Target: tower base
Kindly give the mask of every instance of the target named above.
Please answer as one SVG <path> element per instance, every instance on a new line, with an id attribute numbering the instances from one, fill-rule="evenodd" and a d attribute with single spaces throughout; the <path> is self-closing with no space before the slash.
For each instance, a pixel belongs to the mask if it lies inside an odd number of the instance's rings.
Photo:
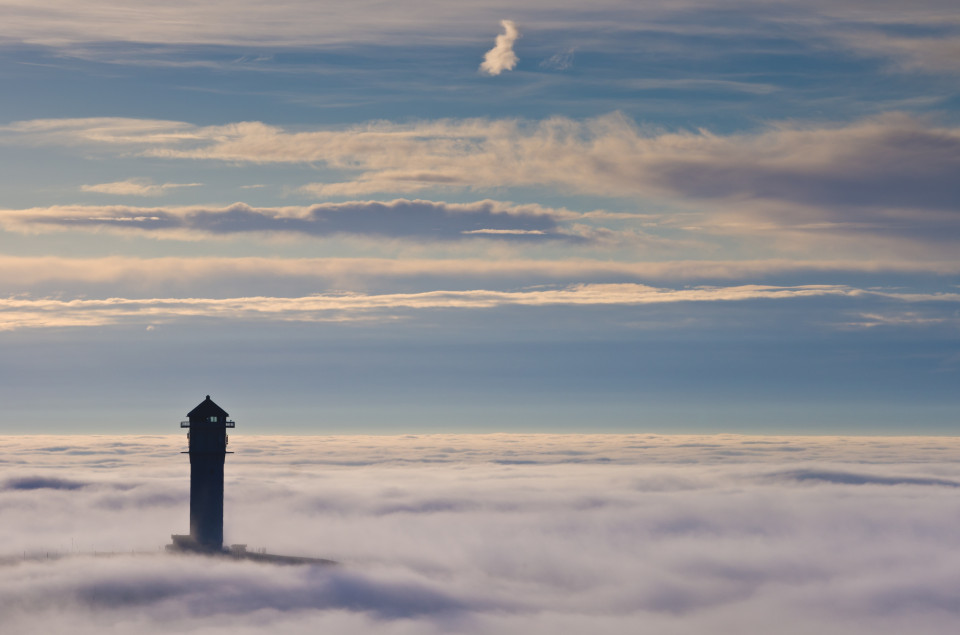
<path id="1" fill-rule="evenodd" d="M 177 552 L 185 552 L 209 554 L 217 554 L 226 553 L 226 550 L 221 547 L 212 547 L 201 543 L 196 540 L 190 535 L 175 535 L 171 535 L 172 544 L 166 546 L 166 551 Z"/>

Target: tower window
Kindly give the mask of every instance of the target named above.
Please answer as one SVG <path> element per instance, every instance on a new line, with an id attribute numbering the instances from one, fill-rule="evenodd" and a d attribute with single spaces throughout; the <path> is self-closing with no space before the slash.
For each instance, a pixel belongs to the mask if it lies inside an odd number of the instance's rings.
<path id="1" fill-rule="evenodd" d="M 209 421 L 212 422 L 217 422 L 217 416 L 211 416 L 210 418 L 209 416 Z"/>

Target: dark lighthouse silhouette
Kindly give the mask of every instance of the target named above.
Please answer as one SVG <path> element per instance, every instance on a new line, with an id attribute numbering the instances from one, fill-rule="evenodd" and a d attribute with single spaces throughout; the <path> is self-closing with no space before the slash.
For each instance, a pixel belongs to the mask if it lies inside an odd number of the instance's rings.
<path id="1" fill-rule="evenodd" d="M 187 414 L 188 420 L 181 422 L 181 428 L 189 428 L 188 443 L 191 470 L 190 493 L 190 536 L 173 535 L 174 546 L 187 550 L 211 552 L 223 551 L 223 523 L 224 467 L 228 441 L 227 428 L 234 428 L 235 424 L 229 417 L 228 413 L 219 406 L 207 394 L 206 399 Z"/>
<path id="2" fill-rule="evenodd" d="M 205 400 L 187 414 L 188 420 L 181 422 L 181 428 L 188 428 L 188 451 L 191 469 L 190 490 L 190 535 L 172 535 L 172 544 L 166 548 L 170 551 L 220 555 L 277 564 L 337 564 L 330 560 L 306 557 L 269 554 L 264 551 L 249 552 L 243 544 L 235 544 L 225 549 L 223 543 L 224 469 L 226 454 L 233 454 L 226 450 L 228 442 L 227 428 L 234 428 L 235 424 L 226 412 L 207 395 Z"/>

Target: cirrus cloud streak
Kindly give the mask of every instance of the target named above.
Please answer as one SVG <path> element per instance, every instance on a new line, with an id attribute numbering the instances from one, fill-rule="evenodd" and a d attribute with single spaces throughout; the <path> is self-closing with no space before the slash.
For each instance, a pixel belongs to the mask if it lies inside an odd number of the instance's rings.
<path id="1" fill-rule="evenodd" d="M 329 293 L 298 297 L 172 298 L 133 298 L 73 299 L 8 297 L 0 300 L 0 331 L 25 328 L 91 326 L 124 323 L 150 323 L 182 319 L 215 318 L 220 319 L 319 322 L 335 322 L 396 319 L 408 311 L 487 309 L 512 306 L 529 307 L 564 306 L 634 306 L 697 302 L 724 302 L 758 300 L 782 300 L 825 297 L 850 298 L 880 298 L 909 303 L 959 303 L 959 293 L 908 293 L 858 289 L 841 285 L 808 285 L 789 287 L 762 285 L 744 285 L 728 287 L 700 287 L 680 289 L 659 288 L 625 282 L 620 284 L 576 284 L 561 288 L 512 291 L 475 290 L 409 293 L 366 294 L 351 292 Z"/>
<path id="2" fill-rule="evenodd" d="M 168 190 L 202 186 L 202 183 L 171 183 L 155 184 L 150 179 L 132 178 L 127 180 L 90 185 L 82 185 L 81 190 L 85 192 L 100 193 L 122 196 L 159 196 L 165 194 Z"/>

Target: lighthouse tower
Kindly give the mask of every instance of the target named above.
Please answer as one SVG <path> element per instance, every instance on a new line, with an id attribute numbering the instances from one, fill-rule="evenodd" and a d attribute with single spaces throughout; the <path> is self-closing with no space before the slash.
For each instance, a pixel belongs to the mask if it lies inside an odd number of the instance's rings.
<path id="1" fill-rule="evenodd" d="M 235 423 L 228 419 L 229 415 L 207 396 L 205 400 L 187 414 L 188 420 L 181 422 L 181 428 L 189 428 L 188 438 L 191 469 L 190 508 L 190 536 L 173 536 L 175 548 L 215 552 L 223 550 L 223 506 L 225 453 L 228 440 L 226 429 L 235 427 Z"/>

